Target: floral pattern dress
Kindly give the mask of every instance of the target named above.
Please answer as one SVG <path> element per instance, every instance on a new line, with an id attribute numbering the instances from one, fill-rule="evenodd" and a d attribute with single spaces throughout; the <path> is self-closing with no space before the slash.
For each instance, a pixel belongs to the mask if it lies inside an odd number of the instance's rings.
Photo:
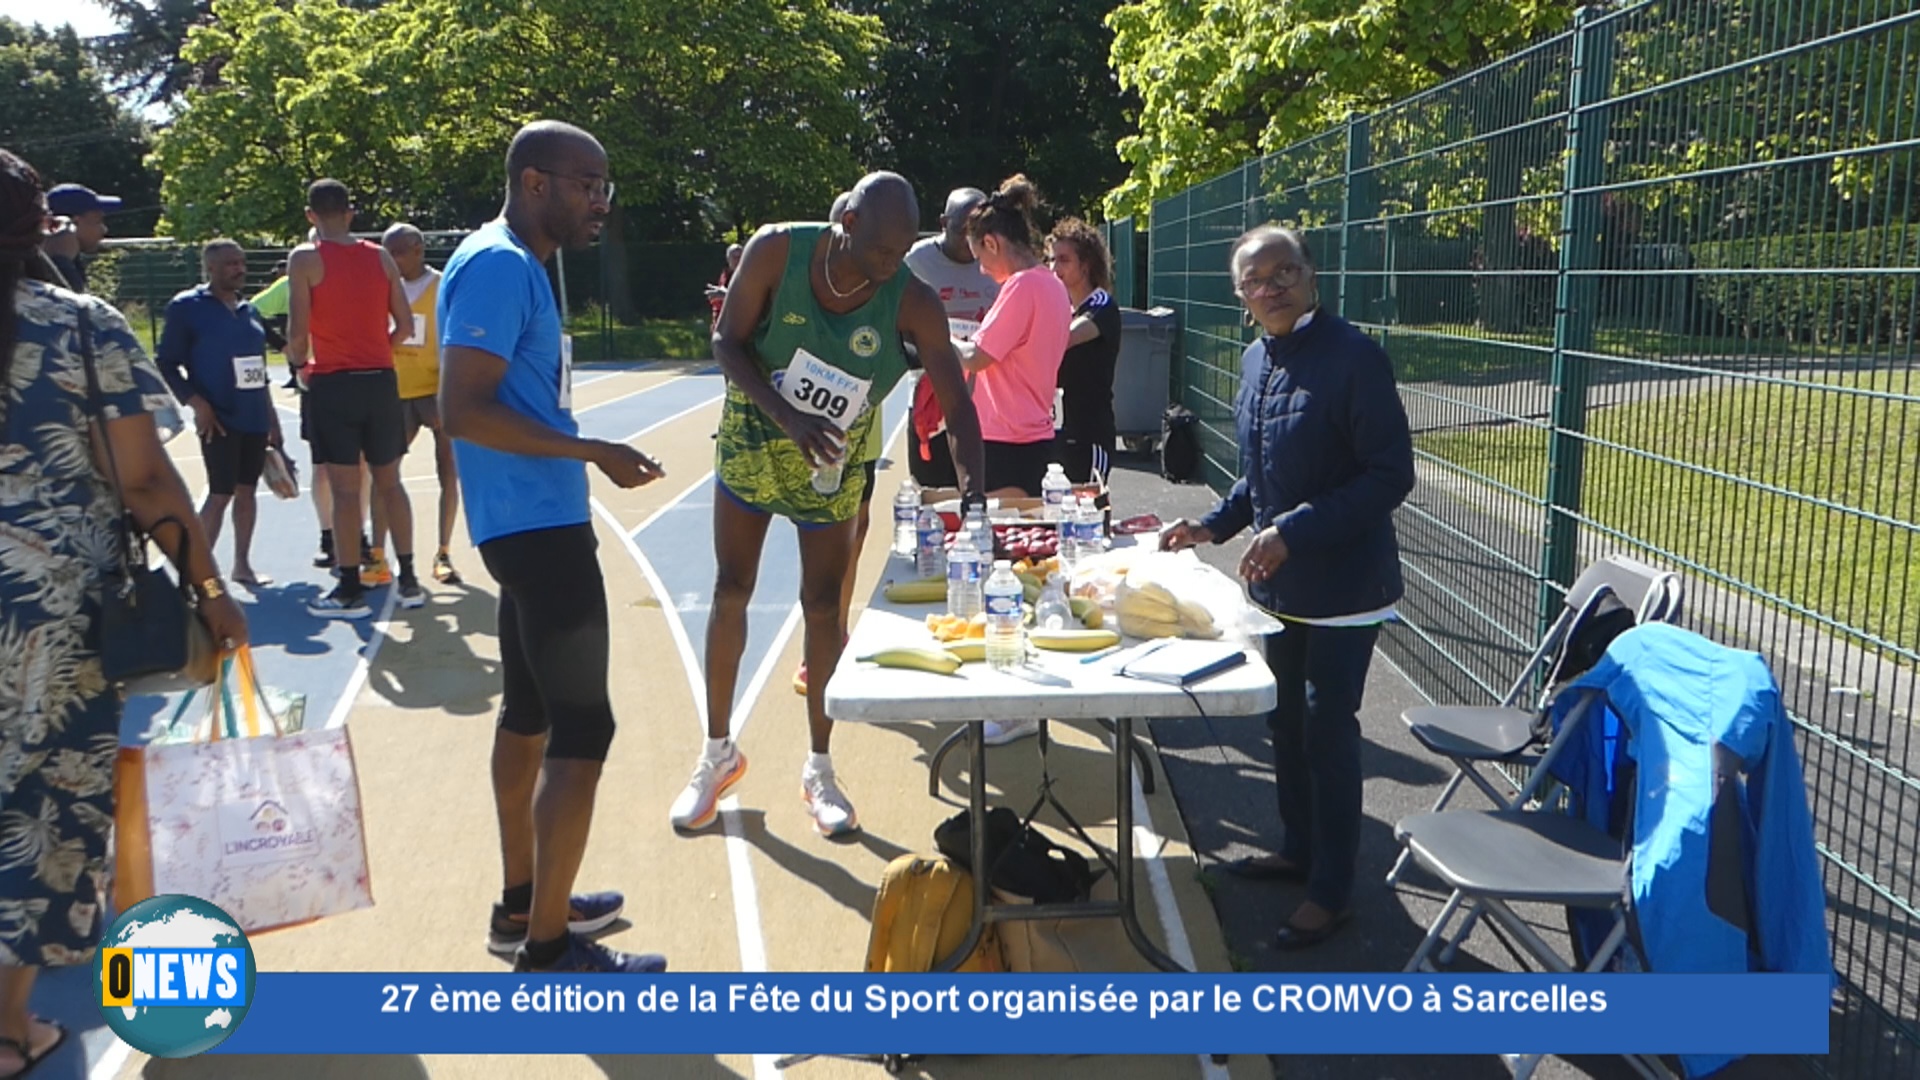
<path id="1" fill-rule="evenodd" d="M 0 965 L 68 965 L 89 961 L 100 937 L 110 880 L 114 769 L 123 699 L 104 679 L 97 650 L 103 574 L 118 560 L 116 534 L 120 505 L 111 483 L 93 462 L 87 380 L 78 342 L 78 313 L 87 310 L 106 418 L 146 413 L 172 415 L 171 396 L 120 313 L 102 301 L 29 280 L 17 286 L 15 346 L 0 389 Z"/>

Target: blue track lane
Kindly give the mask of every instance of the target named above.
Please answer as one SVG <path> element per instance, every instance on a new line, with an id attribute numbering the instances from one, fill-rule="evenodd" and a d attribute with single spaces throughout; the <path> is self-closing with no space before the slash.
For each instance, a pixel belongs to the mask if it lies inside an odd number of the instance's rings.
<path id="1" fill-rule="evenodd" d="M 713 478 L 703 480 L 700 489 L 632 534 L 662 581 L 673 610 L 682 621 L 704 677 L 706 637 L 715 572 L 712 537 L 712 518 L 715 494 Z M 733 727 L 737 731 L 743 719 L 739 707 L 754 675 L 766 661 L 780 630 L 798 600 L 800 578 L 797 533 L 789 520 L 777 519 L 769 526 L 753 600 L 748 610 L 748 637 L 733 695 Z M 882 431 L 890 437 L 906 414 L 910 396 L 904 380 L 883 403 Z M 868 536 L 870 545 L 878 534 L 890 534 L 890 507 L 882 506 Z M 790 693 L 790 672 L 771 672 L 767 684 L 773 691 Z"/>

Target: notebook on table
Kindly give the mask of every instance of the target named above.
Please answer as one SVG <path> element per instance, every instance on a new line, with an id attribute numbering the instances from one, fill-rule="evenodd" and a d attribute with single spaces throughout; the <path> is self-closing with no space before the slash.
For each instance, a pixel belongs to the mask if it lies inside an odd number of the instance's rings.
<path id="1" fill-rule="evenodd" d="M 1177 686 L 1186 686 L 1246 663 L 1246 654 L 1242 646 L 1227 641 L 1186 639 L 1163 639 L 1154 646 L 1132 657 L 1118 667 L 1117 673 L 1123 676 Z"/>

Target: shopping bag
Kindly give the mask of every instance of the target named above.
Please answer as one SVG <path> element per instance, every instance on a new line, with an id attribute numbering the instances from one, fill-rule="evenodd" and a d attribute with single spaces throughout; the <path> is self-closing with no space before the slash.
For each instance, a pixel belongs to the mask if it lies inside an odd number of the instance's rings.
<path id="1" fill-rule="evenodd" d="M 344 728 L 288 732 L 256 679 L 249 651 L 243 648 L 223 660 L 220 680 L 207 691 L 204 719 L 178 718 L 164 737 L 140 750 L 121 751 L 121 821 L 128 827 L 116 856 L 116 870 L 125 877 L 116 887 L 116 904 L 122 910 L 142 895 L 181 893 L 204 898 L 227 912 L 249 933 L 298 924 L 373 906 L 360 794 L 349 733 Z"/>

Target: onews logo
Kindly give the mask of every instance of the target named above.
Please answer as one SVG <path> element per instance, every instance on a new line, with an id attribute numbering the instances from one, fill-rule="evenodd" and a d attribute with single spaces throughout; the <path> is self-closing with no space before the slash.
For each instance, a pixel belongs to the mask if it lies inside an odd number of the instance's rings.
<path id="1" fill-rule="evenodd" d="M 254 958 L 244 932 L 230 916 L 212 903 L 190 896 L 166 894 L 143 901 L 120 915 L 103 940 L 96 963 L 103 1015 L 111 1029 L 133 1048 L 156 1057 L 173 1058 L 201 1054 L 219 1045 L 240 1025 L 250 1004 L 255 984 Z"/>

